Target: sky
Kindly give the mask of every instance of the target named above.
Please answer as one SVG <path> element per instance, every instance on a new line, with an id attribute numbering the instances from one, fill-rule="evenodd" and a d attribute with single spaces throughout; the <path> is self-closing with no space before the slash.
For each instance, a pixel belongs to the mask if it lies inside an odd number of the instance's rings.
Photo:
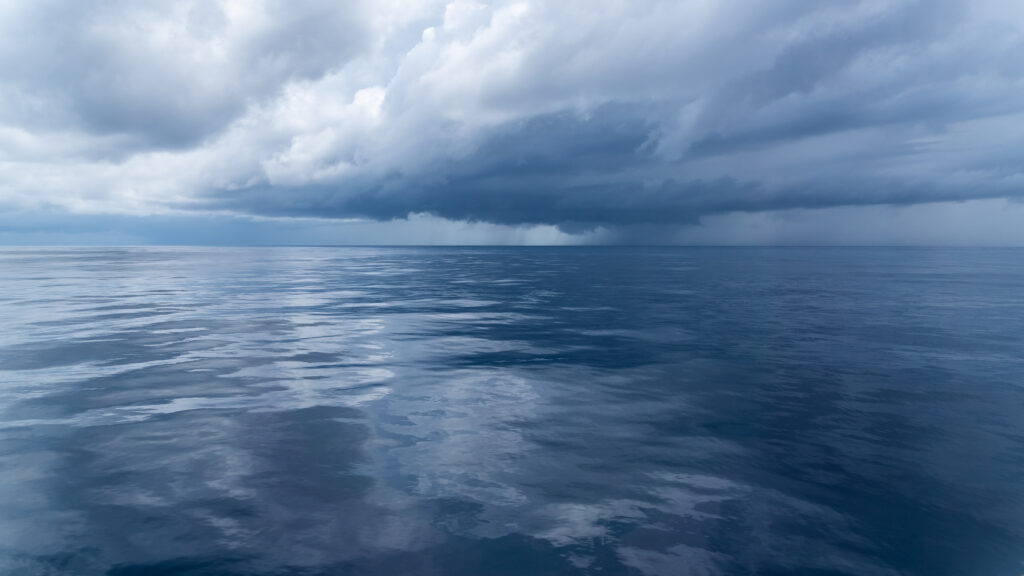
<path id="1" fill-rule="evenodd" d="M 1018 0 L 523 0 L 517 1 L 327 0 L 0 0 L 0 244 L 738 244 L 1024 245 L 1024 4 Z"/>

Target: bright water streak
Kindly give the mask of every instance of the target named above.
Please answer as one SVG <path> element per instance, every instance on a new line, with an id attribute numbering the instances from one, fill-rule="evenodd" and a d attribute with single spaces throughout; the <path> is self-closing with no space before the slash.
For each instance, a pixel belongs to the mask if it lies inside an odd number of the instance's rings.
<path id="1" fill-rule="evenodd" d="M 240 574 L 644 574 L 1020 574 L 1024 567 L 1024 250 L 758 249 L 356 249 L 350 248 L 154 249 L 3 249 L 0 263 L 0 573 L 17 575 Z"/>

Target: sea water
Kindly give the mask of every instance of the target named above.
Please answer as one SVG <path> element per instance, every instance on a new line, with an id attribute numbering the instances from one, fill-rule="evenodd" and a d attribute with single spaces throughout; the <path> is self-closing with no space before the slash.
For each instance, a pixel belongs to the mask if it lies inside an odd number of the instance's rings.
<path id="1" fill-rule="evenodd" d="M 278 575 L 693 574 L 1020 575 L 1024 566 L 1024 250 L 843 248 L 16 248 L 0 249 L 0 573 L 15 575 Z"/>

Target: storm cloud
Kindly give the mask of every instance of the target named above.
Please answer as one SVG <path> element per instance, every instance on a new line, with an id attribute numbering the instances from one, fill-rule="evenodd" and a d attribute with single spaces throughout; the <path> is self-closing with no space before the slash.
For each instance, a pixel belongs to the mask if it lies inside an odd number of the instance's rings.
<path id="1" fill-rule="evenodd" d="M 300 2 L 212 0 L 144 2 L 0 2 L 0 210 L 7 214 L 105 215 L 118 218 L 230 217 L 388 221 L 412 217 L 491 225 L 555 227 L 565 234 L 695 226 L 721 215 L 850 208 L 853 218 L 861 207 L 1020 199 L 1024 191 L 1024 4 L 1005 0 L 868 0 L 744 2 L 739 0 L 596 0 Z"/>

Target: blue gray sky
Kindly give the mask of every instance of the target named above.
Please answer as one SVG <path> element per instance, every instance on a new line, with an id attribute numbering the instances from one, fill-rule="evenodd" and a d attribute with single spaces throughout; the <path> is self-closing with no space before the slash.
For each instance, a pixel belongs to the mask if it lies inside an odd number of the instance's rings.
<path id="1" fill-rule="evenodd" d="M 1024 4 L 1016 0 L 772 0 L 529 0 L 492 2 L 413 0 L 106 0 L 102 2 L 0 0 L 0 244 L 651 243 L 718 244 L 1024 244 Z"/>

